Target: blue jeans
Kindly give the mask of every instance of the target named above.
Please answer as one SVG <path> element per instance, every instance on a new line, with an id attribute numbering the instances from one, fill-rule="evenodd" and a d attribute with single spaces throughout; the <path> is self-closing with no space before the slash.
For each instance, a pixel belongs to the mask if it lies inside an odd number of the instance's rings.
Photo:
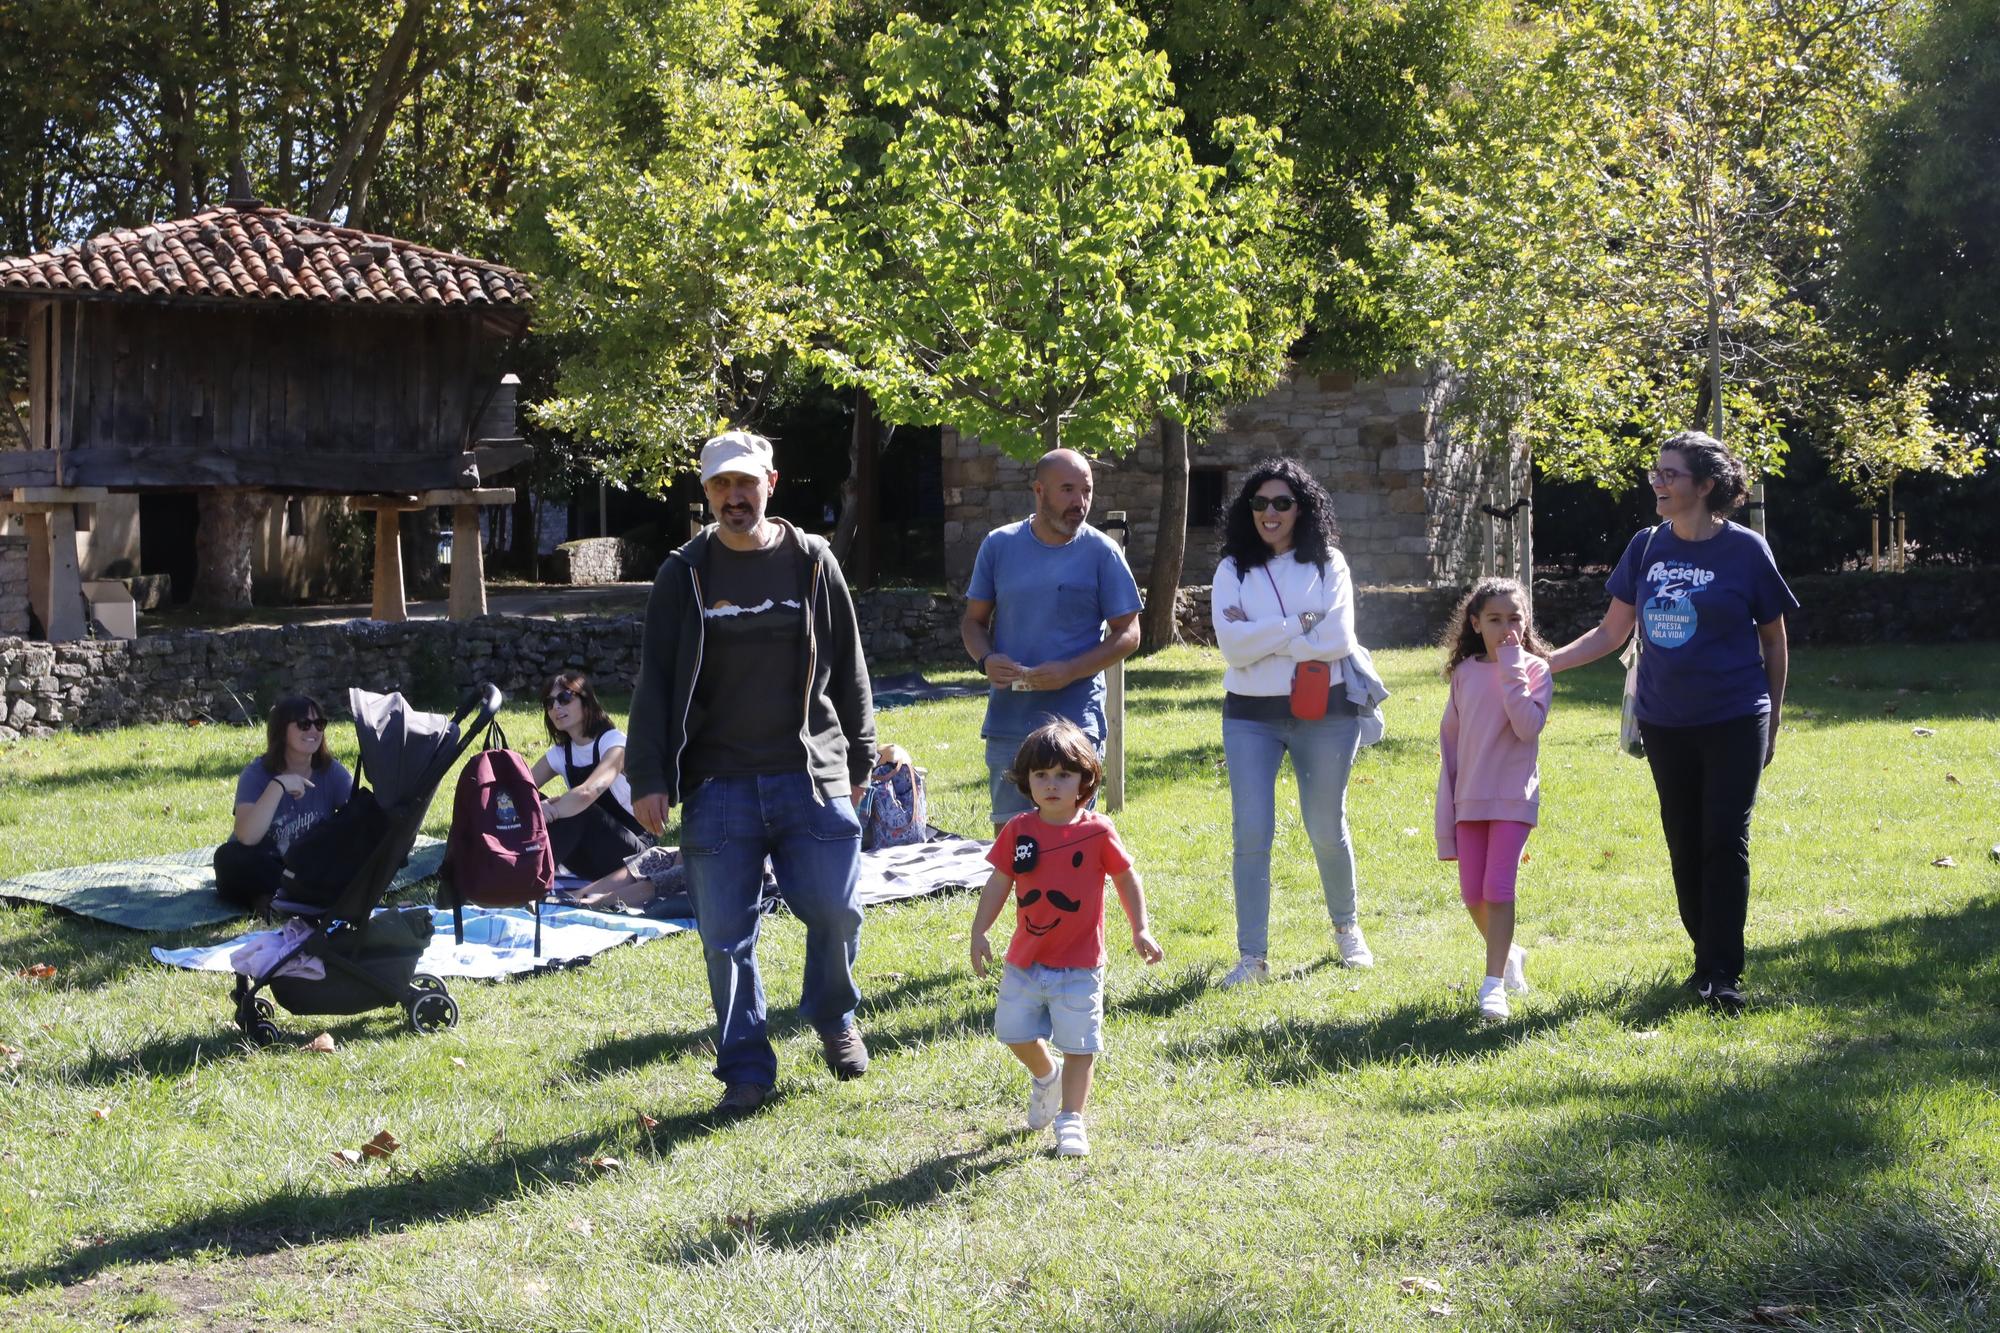
<path id="1" fill-rule="evenodd" d="M 799 1012 L 823 1037 L 836 1035 L 852 1023 L 860 997 L 852 972 L 863 918 L 856 893 L 861 826 L 845 797 L 821 798 L 807 772 L 714 778 L 700 782 L 688 796 L 683 810 L 682 847 L 719 1030 L 714 1075 L 725 1083 L 775 1084 L 776 1057 L 767 1035 L 767 1003 L 754 952 L 762 919 L 759 904 L 765 857 L 770 856 L 781 897 L 806 928 L 804 971 Z"/>
<path id="2" fill-rule="evenodd" d="M 1355 868 L 1345 811 L 1346 791 L 1359 740 L 1360 720 L 1357 716 L 1329 716 L 1318 721 L 1223 718 L 1223 738 L 1230 783 L 1233 826 L 1233 881 L 1240 953 L 1267 955 L 1270 900 L 1270 861 L 1275 829 L 1275 783 L 1283 755 L 1289 750 L 1298 782 L 1302 819 L 1312 845 L 1329 914 L 1336 927 L 1351 926 L 1356 920 Z"/>

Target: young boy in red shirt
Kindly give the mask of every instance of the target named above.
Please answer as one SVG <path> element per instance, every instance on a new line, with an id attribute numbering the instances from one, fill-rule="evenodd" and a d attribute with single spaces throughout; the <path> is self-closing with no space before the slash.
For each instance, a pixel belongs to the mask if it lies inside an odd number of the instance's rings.
<path id="1" fill-rule="evenodd" d="M 1141 884 L 1110 820 L 1083 808 L 1101 783 L 1102 763 L 1085 733 L 1068 722 L 1053 722 L 1030 735 L 1019 750 L 1009 776 L 1037 808 L 1014 817 L 1000 831 L 987 858 L 995 868 L 979 900 L 971 935 L 971 964 L 977 976 L 986 976 L 993 957 L 987 935 L 1011 889 L 1017 892 L 1017 925 L 1005 956 L 994 1033 L 1021 1061 L 1032 1076 L 1027 1125 L 1038 1130 L 1054 1121 L 1058 1155 L 1083 1157 L 1089 1150 L 1083 1115 L 1097 1053 L 1101 1053 L 1105 964 L 1104 885 L 1111 878 L 1131 926 L 1135 951 L 1150 965 L 1162 959 L 1162 950 L 1149 931 Z M 1049 1054 L 1045 1038 L 1065 1057 L 1058 1065 Z"/>

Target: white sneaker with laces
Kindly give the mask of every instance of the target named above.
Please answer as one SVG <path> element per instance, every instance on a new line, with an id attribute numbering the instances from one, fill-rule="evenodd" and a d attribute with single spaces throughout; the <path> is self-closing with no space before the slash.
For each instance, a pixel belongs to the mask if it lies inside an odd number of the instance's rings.
<path id="1" fill-rule="evenodd" d="M 1479 995 L 1479 1006 L 1483 1020 L 1496 1022 L 1503 1021 L 1510 1017 L 1510 1007 L 1507 999 L 1503 979 L 1488 977 L 1483 980 Z"/>
<path id="2" fill-rule="evenodd" d="M 1054 1125 L 1057 1155 L 1064 1157 L 1084 1157 L 1089 1155 L 1089 1143 L 1081 1112 L 1062 1112 L 1055 1118 Z"/>
<path id="3" fill-rule="evenodd" d="M 1527 951 L 1519 945 L 1511 945 L 1503 973 L 1504 987 L 1506 991 L 1517 994 L 1528 993 L 1531 989 L 1524 972 L 1524 967 Z"/>
<path id="4" fill-rule="evenodd" d="M 1062 1063 L 1058 1060 L 1046 1079 L 1031 1076 L 1031 1087 L 1027 1117 L 1027 1127 L 1032 1130 L 1039 1130 L 1048 1126 L 1055 1119 L 1060 1108 Z"/>
<path id="5" fill-rule="evenodd" d="M 1221 989 L 1232 989 L 1241 985 L 1262 983 L 1269 980 L 1270 972 L 1267 960 L 1261 956 L 1250 954 L 1242 954 L 1236 966 L 1218 983 Z"/>
<path id="6" fill-rule="evenodd" d="M 1364 938 L 1360 927 L 1356 924 L 1343 929 L 1336 927 L 1336 938 L 1343 966 L 1355 968 L 1373 968 L 1374 957 Z"/>

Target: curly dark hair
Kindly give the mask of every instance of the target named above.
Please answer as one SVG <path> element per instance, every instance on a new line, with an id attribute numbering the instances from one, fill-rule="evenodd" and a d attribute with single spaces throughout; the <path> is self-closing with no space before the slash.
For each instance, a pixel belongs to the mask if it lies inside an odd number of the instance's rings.
<path id="1" fill-rule="evenodd" d="M 1331 496 L 1299 461 L 1285 456 L 1261 459 L 1252 468 L 1225 514 L 1221 526 L 1221 551 L 1234 562 L 1239 573 L 1261 566 L 1275 554 L 1256 529 L 1250 500 L 1267 481 L 1278 480 L 1287 485 L 1300 509 L 1293 531 L 1292 555 L 1303 564 L 1326 565 L 1339 544 L 1339 532 Z"/>
<path id="2" fill-rule="evenodd" d="M 1102 762 L 1088 736 L 1072 723 L 1057 719 L 1041 727 L 1024 740 L 1006 776 L 1023 795 L 1033 799 L 1029 776 L 1036 770 L 1053 768 L 1081 774 L 1078 802 L 1088 802 L 1102 782 Z"/>
<path id="3" fill-rule="evenodd" d="M 1506 578 L 1488 577 L 1479 580 L 1458 604 L 1452 620 L 1441 637 L 1439 645 L 1447 654 L 1443 675 L 1449 679 L 1462 661 L 1480 656 L 1486 651 L 1485 643 L 1474 622 L 1486 602 L 1494 596 L 1503 594 L 1513 597 L 1523 610 L 1522 648 L 1529 654 L 1547 660 L 1552 651 L 1535 629 L 1530 595 L 1519 581 Z"/>
<path id="4" fill-rule="evenodd" d="M 1689 473 L 1697 485 L 1704 480 L 1712 480 L 1715 484 L 1704 500 L 1711 513 L 1726 517 L 1738 510 L 1748 498 L 1750 482 L 1746 465 L 1723 444 L 1710 435 L 1697 431 L 1682 431 L 1669 436 L 1658 445 L 1660 452 L 1677 452 L 1686 460 Z"/>

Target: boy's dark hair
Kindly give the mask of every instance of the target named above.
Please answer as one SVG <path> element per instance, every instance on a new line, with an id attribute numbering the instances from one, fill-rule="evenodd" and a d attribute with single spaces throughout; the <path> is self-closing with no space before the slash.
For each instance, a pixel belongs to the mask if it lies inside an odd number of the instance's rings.
<path id="1" fill-rule="evenodd" d="M 315 699 L 304 695 L 293 695 L 280 699 L 272 708 L 267 718 L 266 747 L 262 760 L 265 770 L 275 777 L 286 772 L 286 729 L 289 724 L 311 718 L 327 719 L 326 712 Z M 322 727 L 320 746 L 313 755 L 311 767 L 314 772 L 322 772 L 331 762 L 330 737 Z"/>
<path id="2" fill-rule="evenodd" d="M 1705 503 L 1710 512 L 1726 518 L 1742 506 L 1748 498 L 1750 482 L 1746 465 L 1724 445 L 1708 434 L 1697 431 L 1682 431 L 1669 436 L 1660 443 L 1659 450 L 1676 452 L 1681 455 L 1694 482 L 1712 480 L 1715 484 L 1705 498 Z"/>
<path id="3" fill-rule="evenodd" d="M 553 742 L 565 743 L 568 735 L 554 724 L 549 713 L 548 704 L 557 692 L 567 689 L 576 695 L 583 708 L 583 722 L 585 733 L 594 739 L 613 727 L 610 718 L 598 699 L 586 673 L 572 669 L 559 672 L 552 676 L 541 692 L 542 718 L 546 731 Z"/>
<path id="4" fill-rule="evenodd" d="M 1083 779 L 1079 787 L 1079 804 L 1086 802 L 1095 794 L 1102 780 L 1102 764 L 1095 747 L 1083 731 L 1068 721 L 1055 721 L 1042 726 L 1025 739 L 1006 775 L 1023 795 L 1033 800 L 1029 776 L 1036 770 L 1055 768 L 1080 773 Z"/>
<path id="5" fill-rule="evenodd" d="M 1485 641 L 1472 622 L 1489 599 L 1497 595 L 1510 595 L 1520 604 L 1523 614 L 1522 648 L 1529 654 L 1547 660 L 1552 651 L 1535 629 L 1530 594 L 1517 580 L 1489 576 L 1478 581 L 1458 603 L 1453 620 L 1441 638 L 1440 645 L 1448 654 L 1444 674 L 1448 680 L 1460 663 L 1485 652 Z"/>

